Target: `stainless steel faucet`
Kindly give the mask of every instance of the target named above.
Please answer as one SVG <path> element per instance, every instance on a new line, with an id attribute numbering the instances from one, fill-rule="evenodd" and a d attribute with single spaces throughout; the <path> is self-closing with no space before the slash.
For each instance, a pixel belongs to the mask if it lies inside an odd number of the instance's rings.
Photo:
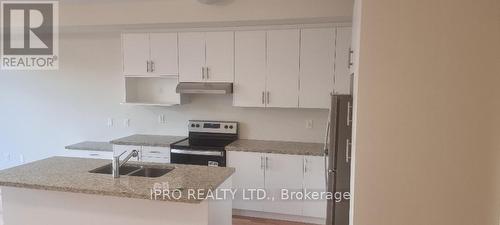
<path id="1" fill-rule="evenodd" d="M 134 150 L 131 152 L 120 162 L 120 157 L 128 151 L 121 152 L 123 153 L 119 154 L 121 155 L 113 156 L 112 167 L 112 172 L 113 178 L 119 178 L 120 176 L 119 170 L 121 166 L 122 166 L 130 160 L 130 158 L 135 157 L 137 157 L 138 159 L 139 153 L 137 150 Z"/>

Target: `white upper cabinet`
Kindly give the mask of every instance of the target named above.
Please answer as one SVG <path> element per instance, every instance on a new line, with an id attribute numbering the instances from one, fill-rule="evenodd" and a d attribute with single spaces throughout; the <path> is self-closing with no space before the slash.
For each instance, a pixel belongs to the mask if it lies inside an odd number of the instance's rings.
<path id="1" fill-rule="evenodd" d="M 352 28 L 348 27 L 342 27 L 337 29 L 336 47 L 335 70 L 335 77 L 334 92 L 338 94 L 351 94 L 351 78 L 349 70 L 349 60 L 350 50 L 352 35 Z"/>
<path id="2" fill-rule="evenodd" d="M 150 55 L 149 36 L 147 33 L 132 33 L 128 34 L 122 34 L 123 67 L 123 71 L 124 75 L 129 76 L 136 76 L 147 75 L 149 72 Z"/>
<path id="3" fill-rule="evenodd" d="M 233 82 L 234 76 L 234 32 L 195 32 L 179 33 L 179 78 L 180 82 Z"/>
<path id="4" fill-rule="evenodd" d="M 299 76 L 299 29 L 291 29 L 289 30 L 271 30 L 267 32 L 267 84 L 266 82 L 267 89 L 266 98 L 268 107 L 298 108 Z"/>
<path id="5" fill-rule="evenodd" d="M 330 102 L 330 95 L 333 91 L 334 83 L 334 76 L 335 44 L 335 28 L 313 28 L 309 29 L 301 29 L 300 76 L 300 82 L 299 105 L 300 108 L 329 108 Z"/>
<path id="6" fill-rule="evenodd" d="M 235 33 L 235 73 L 234 82 L 233 105 L 243 107 L 265 107 L 266 77 L 266 31 L 239 31 Z"/>
<path id="7" fill-rule="evenodd" d="M 127 33 L 122 35 L 123 63 L 123 71 L 125 76 L 145 76 L 178 75 L 178 66 L 177 33 Z"/>
<path id="8" fill-rule="evenodd" d="M 178 75 L 178 42 L 177 33 L 150 33 L 150 56 L 152 65 L 151 66 L 151 73 L 158 75 Z"/>
<path id="9" fill-rule="evenodd" d="M 204 80 L 205 53 L 205 33 L 201 32 L 190 32 L 186 33 L 179 33 L 179 82 L 199 82 Z"/>
<path id="10" fill-rule="evenodd" d="M 205 77 L 208 82 L 233 82 L 234 78 L 234 32 L 206 32 L 206 72 Z"/>

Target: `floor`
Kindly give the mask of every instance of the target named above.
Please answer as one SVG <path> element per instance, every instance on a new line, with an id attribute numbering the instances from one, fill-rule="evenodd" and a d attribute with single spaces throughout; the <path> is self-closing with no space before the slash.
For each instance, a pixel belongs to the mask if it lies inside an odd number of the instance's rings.
<path id="1" fill-rule="evenodd" d="M 248 217 L 237 216 L 233 216 L 233 225 L 313 225 L 311 224 L 301 223 L 284 221 L 267 219 L 256 218 Z"/>

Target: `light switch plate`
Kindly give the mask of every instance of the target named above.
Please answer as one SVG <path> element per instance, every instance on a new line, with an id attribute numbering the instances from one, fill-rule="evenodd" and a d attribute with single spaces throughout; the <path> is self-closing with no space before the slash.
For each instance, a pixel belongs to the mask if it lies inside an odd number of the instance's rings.
<path id="1" fill-rule="evenodd" d="M 312 129 L 313 127 L 313 120 L 306 120 L 306 128 L 308 129 Z"/>

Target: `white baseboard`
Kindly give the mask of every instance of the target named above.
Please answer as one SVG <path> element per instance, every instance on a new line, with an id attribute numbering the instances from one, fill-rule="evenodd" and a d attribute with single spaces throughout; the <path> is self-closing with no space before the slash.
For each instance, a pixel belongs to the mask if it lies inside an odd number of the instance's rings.
<path id="1" fill-rule="evenodd" d="M 233 215 L 261 218 L 279 220 L 291 221 L 296 222 L 307 223 L 324 225 L 325 223 L 325 218 L 308 217 L 291 215 L 280 214 L 264 212 L 254 211 L 247 210 L 233 209 Z"/>

